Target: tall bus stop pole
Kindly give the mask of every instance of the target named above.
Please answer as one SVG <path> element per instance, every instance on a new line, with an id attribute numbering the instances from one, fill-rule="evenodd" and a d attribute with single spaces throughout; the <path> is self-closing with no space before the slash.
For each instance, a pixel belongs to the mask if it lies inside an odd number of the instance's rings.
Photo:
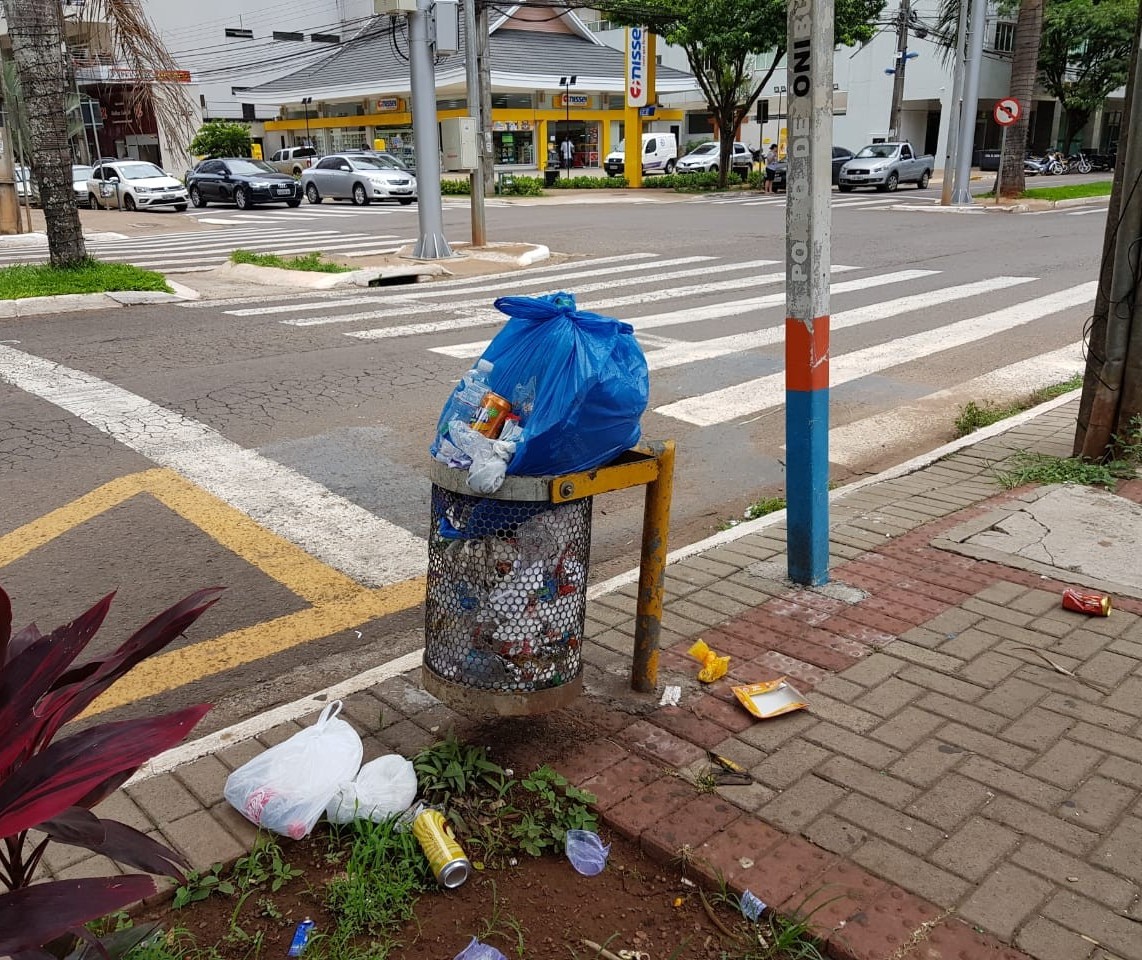
<path id="1" fill-rule="evenodd" d="M 833 90 L 834 0 L 790 0 L 788 7 L 788 115 L 786 239 L 786 474 L 788 573 L 793 582 L 808 585 L 823 584 L 828 578 L 829 303 L 831 262 L 830 210 Z"/>

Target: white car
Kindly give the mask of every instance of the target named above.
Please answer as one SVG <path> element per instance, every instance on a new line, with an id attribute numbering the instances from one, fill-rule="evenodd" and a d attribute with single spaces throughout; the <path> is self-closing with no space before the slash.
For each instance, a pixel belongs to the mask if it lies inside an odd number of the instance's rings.
<path id="1" fill-rule="evenodd" d="M 349 200 L 361 207 L 376 201 L 393 200 L 403 205 L 411 205 L 417 198 L 417 179 L 395 160 L 383 155 L 363 153 L 340 153 L 321 158 L 312 168 L 304 170 L 301 175 L 301 185 L 309 204 L 319 204 L 324 199 Z"/>
<path id="2" fill-rule="evenodd" d="M 93 167 L 84 165 L 72 165 L 72 172 L 73 188 L 76 204 L 83 207 L 86 204 L 88 191 L 87 183 L 93 173 Z"/>
<path id="3" fill-rule="evenodd" d="M 711 172 L 718 172 L 720 157 L 720 146 L 718 142 L 709 141 L 701 144 L 677 162 L 678 173 Z M 734 142 L 730 159 L 732 171 L 746 177 L 753 168 L 753 157 L 748 147 L 743 142 Z"/>
<path id="4" fill-rule="evenodd" d="M 128 211 L 156 207 L 172 207 L 177 211 L 186 211 L 188 203 L 188 194 L 184 184 L 149 162 L 134 160 L 109 160 L 95 164 L 90 178 L 87 182 L 87 203 L 90 208 L 122 209 Z"/>

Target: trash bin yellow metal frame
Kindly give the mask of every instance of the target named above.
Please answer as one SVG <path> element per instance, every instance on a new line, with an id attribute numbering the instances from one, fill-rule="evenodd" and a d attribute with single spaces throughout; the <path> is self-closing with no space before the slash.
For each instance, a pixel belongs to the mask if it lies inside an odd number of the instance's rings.
<path id="1" fill-rule="evenodd" d="M 621 454 L 612 463 L 585 471 L 551 477 L 508 477 L 493 499 L 543 500 L 559 504 L 639 486 L 646 486 L 631 681 L 631 689 L 647 694 L 656 690 L 675 456 L 675 441 L 645 442 Z M 456 700 L 482 703 L 502 714 L 536 713 L 566 705 L 581 693 L 581 678 L 557 688 L 520 695 L 464 688 L 436 675 L 425 666 L 421 672 L 425 689 L 443 701 L 457 706 Z M 452 479 L 446 486 L 454 487 L 456 471 L 433 464 L 437 479 Z M 526 699 L 531 709 L 522 709 L 521 699 Z"/>

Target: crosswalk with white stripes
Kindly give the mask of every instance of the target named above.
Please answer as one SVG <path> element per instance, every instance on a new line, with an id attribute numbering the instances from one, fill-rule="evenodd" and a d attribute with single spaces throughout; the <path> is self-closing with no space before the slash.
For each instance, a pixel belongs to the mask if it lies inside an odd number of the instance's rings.
<path id="1" fill-rule="evenodd" d="M 87 240 L 88 255 L 105 261 L 128 262 L 144 268 L 175 272 L 215 267 L 229 259 L 231 252 L 240 249 L 288 255 L 318 250 L 348 256 L 365 256 L 391 253 L 415 239 L 398 235 L 309 228 L 285 229 L 267 229 L 251 225 L 232 229 L 186 232 L 102 240 Z M 0 266 L 21 263 L 37 263 L 47 261 L 46 247 L 14 247 L 0 250 Z"/>
<path id="2" fill-rule="evenodd" d="M 885 195 L 875 193 L 831 194 L 831 204 L 833 208 L 856 208 L 883 209 L 902 204 L 935 204 L 939 199 L 923 192 L 917 191 L 899 194 Z M 786 194 L 782 192 L 768 195 L 754 192 L 737 192 L 735 193 L 718 193 L 702 195 L 692 198 L 690 202 L 699 203 L 755 207 L 775 206 L 786 207 Z"/>
<path id="3" fill-rule="evenodd" d="M 257 223 L 265 224 L 278 223 L 285 225 L 298 222 L 331 221 L 363 217 L 372 218 L 402 214 L 411 221 L 416 219 L 417 209 L 416 205 L 376 204 L 359 206 L 331 202 L 316 204 L 304 203 L 295 209 L 277 205 L 257 207 L 251 210 L 243 210 L 230 206 L 213 206 L 188 210 L 184 215 L 203 223 L 221 226 L 232 226 Z M 443 201 L 443 209 L 448 210 L 454 208 L 469 209 L 468 197 L 445 197 Z M 489 197 L 484 204 L 489 207 L 508 206 L 505 202 Z"/>
<path id="4" fill-rule="evenodd" d="M 784 273 L 779 260 L 735 260 L 700 254 L 673 258 L 642 252 L 544 266 L 508 277 L 455 279 L 377 292 L 234 301 L 221 306 L 237 322 L 272 321 L 287 338 L 289 328 L 318 328 L 359 341 L 405 341 L 441 358 L 441 370 L 455 372 L 480 355 L 505 317 L 491 306 L 493 298 L 507 294 L 531 295 L 563 289 L 573 292 L 581 309 L 617 316 L 633 325 L 652 372 L 652 412 L 676 424 L 707 428 L 750 423 L 783 405 Z M 1081 329 L 1095 296 L 1095 282 L 1072 284 L 1023 274 L 949 278 L 940 270 L 902 266 L 877 270 L 842 264 L 833 266 L 831 329 L 845 335 L 835 339 L 829 374 L 833 388 L 878 378 L 920 379 L 936 389 L 927 394 L 910 387 L 887 412 L 875 403 L 834 427 L 833 461 L 860 460 L 872 433 L 906 435 L 911 421 L 941 407 L 944 419 L 964 390 L 975 390 L 974 398 L 1017 393 L 1064 380 L 1083 369 Z M 958 383 L 929 382 L 913 375 L 917 367 L 959 348 L 973 350 L 972 378 Z M 1026 342 L 1035 342 L 1043 352 L 1029 356 Z"/>

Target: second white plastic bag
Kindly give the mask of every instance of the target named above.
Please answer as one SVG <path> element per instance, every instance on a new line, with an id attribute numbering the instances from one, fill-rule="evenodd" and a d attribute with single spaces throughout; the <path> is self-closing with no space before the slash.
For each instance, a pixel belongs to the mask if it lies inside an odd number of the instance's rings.
<path id="1" fill-rule="evenodd" d="M 415 799 L 417 788 L 416 774 L 412 762 L 397 754 L 389 754 L 363 765 L 353 781 L 344 783 L 327 806 L 326 813 L 330 822 L 342 824 L 358 819 L 368 819 L 377 822 L 405 811 Z"/>
<path id="2" fill-rule="evenodd" d="M 298 839 L 308 835 L 340 787 L 358 774 L 363 754 L 363 747 L 359 736 L 351 725 L 336 717 L 342 707 L 341 701 L 334 701 L 323 710 L 316 723 L 254 758 L 230 774 L 224 789 L 225 799 L 251 822 L 279 834 Z"/>

